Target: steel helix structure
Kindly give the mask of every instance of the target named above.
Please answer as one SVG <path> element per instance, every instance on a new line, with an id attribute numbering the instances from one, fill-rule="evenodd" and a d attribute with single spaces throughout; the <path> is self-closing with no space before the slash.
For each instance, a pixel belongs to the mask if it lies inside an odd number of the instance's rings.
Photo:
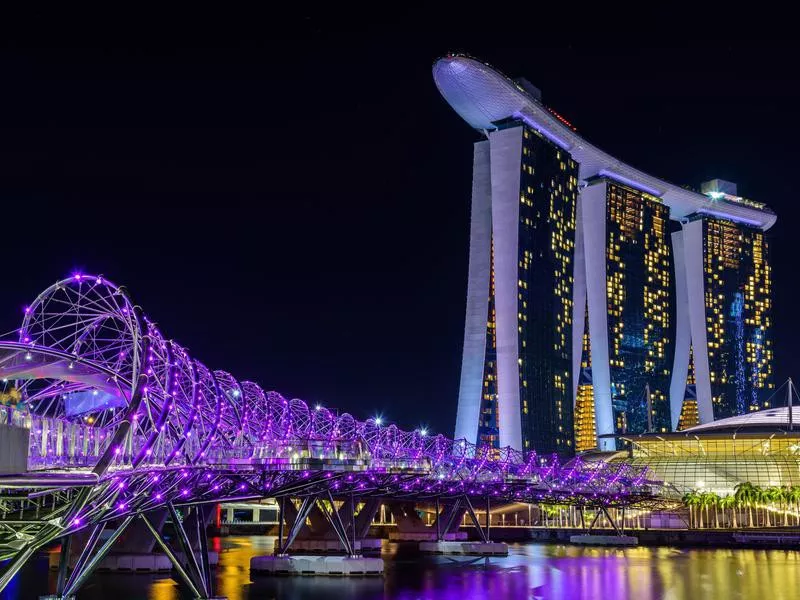
<path id="1" fill-rule="evenodd" d="M 378 419 L 358 420 L 348 413 L 336 414 L 324 407 L 310 408 L 304 401 L 265 391 L 255 382 L 239 381 L 227 371 L 213 370 L 193 358 L 176 342 L 166 338 L 155 324 L 131 300 L 126 290 L 99 276 L 76 274 L 49 287 L 26 308 L 18 342 L 26 351 L 6 358 L 0 365 L 4 380 L 13 380 L 27 410 L 34 416 L 58 420 L 78 428 L 77 452 L 45 454 L 42 466 L 50 466 L 63 457 L 65 466 L 100 466 L 99 472 L 105 469 L 207 465 L 241 458 L 368 458 L 373 461 L 430 461 L 434 469 L 445 464 L 486 468 L 493 464 L 524 474 L 536 459 L 525 461 L 521 453 L 508 448 L 500 451 L 481 449 L 463 440 L 454 441 L 441 435 L 429 436 L 423 431 L 405 431 L 393 425 L 382 426 Z M 81 453 L 80 448 L 98 448 L 104 452 Z"/>
<path id="2" fill-rule="evenodd" d="M 207 367 L 160 330 L 131 299 L 127 290 L 101 276 L 76 274 L 47 288 L 26 308 L 20 329 L 0 341 L 0 375 L 3 395 L 16 399 L 14 405 L 0 406 L 0 422 L 29 430 L 27 462 L 18 472 L 0 476 L 0 488 L 15 491 L 0 501 L 0 560 L 14 555 L 16 561 L 55 539 L 106 521 L 124 519 L 165 506 L 193 506 L 223 501 L 269 497 L 349 496 L 419 500 L 492 497 L 504 503 L 514 501 L 613 506 L 649 502 L 658 497 L 658 482 L 649 481 L 646 471 L 628 465 L 528 455 L 511 448 L 494 449 L 417 430 L 410 432 L 375 419 L 362 420 L 262 389 L 257 383 L 237 380 L 231 373 Z"/>

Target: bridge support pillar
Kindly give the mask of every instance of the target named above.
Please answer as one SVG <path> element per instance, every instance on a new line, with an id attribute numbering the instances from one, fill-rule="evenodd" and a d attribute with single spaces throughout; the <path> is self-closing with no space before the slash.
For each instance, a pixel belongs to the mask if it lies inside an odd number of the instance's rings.
<path id="1" fill-rule="evenodd" d="M 356 553 L 355 540 L 354 520 L 351 520 L 353 534 L 352 539 L 348 534 L 348 530 L 343 521 L 341 515 L 341 511 L 336 509 L 333 497 L 329 489 L 327 492 L 327 499 L 330 504 L 330 512 L 325 508 L 320 507 L 324 515 L 348 556 L 355 557 L 361 555 Z M 344 502 L 346 506 L 349 501 L 349 515 L 353 515 L 354 509 L 354 499 L 351 497 Z"/>
<path id="2" fill-rule="evenodd" d="M 366 533 L 374 515 L 380 505 L 379 501 L 368 501 L 359 513 L 355 515 L 355 499 L 351 494 L 337 510 L 331 490 L 305 497 L 297 510 L 287 497 L 278 499 L 281 512 L 278 543 L 274 555 L 252 557 L 250 564 L 251 573 L 259 573 L 285 575 L 289 574 L 346 576 L 355 575 L 379 575 L 383 573 L 383 561 L 379 558 L 366 558 L 360 555 L 358 540 L 360 532 Z M 345 550 L 347 556 L 314 555 L 292 556 L 286 554 L 312 514 L 322 517 L 338 540 L 338 544 Z M 284 540 L 284 517 L 289 530 Z M 314 539 L 314 543 L 326 544 L 325 540 Z M 318 522 L 314 527 L 315 533 L 321 530 Z"/>
<path id="3" fill-rule="evenodd" d="M 436 532 L 436 541 L 444 541 L 447 539 L 459 539 L 457 534 L 466 509 L 461 498 L 457 498 L 452 504 L 446 504 L 442 508 L 440 499 L 436 497 L 436 508 L 437 516 L 435 524 Z"/>
<path id="4" fill-rule="evenodd" d="M 67 579 L 70 542 L 63 542 L 59 568 L 56 594 L 45 598 L 56 600 L 73 600 L 76 593 L 108 553 L 113 545 L 127 528 L 133 519 L 133 515 L 129 515 L 120 523 L 116 529 L 100 547 L 95 553 L 95 548 L 106 526 L 105 522 L 95 526 L 71 573 Z"/>
<path id="5" fill-rule="evenodd" d="M 316 496 L 306 496 L 303 500 L 299 509 L 295 510 L 293 505 L 288 499 L 284 500 L 282 506 L 288 520 L 292 518 L 292 513 L 295 513 L 292 525 L 291 525 L 285 539 L 278 549 L 277 556 L 285 556 L 300 531 L 304 526 L 307 517 L 316 504 Z"/>
<path id="6" fill-rule="evenodd" d="M 346 496 L 337 509 L 332 493 L 325 491 L 303 500 L 299 509 L 286 497 L 278 499 L 280 511 L 284 516 L 279 518 L 278 535 L 275 546 L 275 555 L 286 555 L 292 547 L 299 552 L 344 553 L 350 556 L 362 556 L 366 537 L 374 517 L 382 504 L 379 498 L 367 498 L 360 509 L 356 514 L 355 509 L 359 502 L 355 496 Z M 370 550 L 380 550 L 380 540 L 370 540 L 368 544 Z"/>
<path id="7" fill-rule="evenodd" d="M 355 533 L 356 539 L 362 540 L 368 535 L 371 524 L 381 505 L 381 500 L 378 498 L 368 498 L 359 512 L 355 517 Z"/>
<path id="8" fill-rule="evenodd" d="M 623 511 L 623 516 L 622 525 L 618 526 L 616 522 L 605 506 L 600 506 L 597 510 L 589 526 L 585 530 L 586 534 L 590 534 L 601 515 L 604 515 L 615 532 L 619 536 L 624 536 L 624 508 Z M 580 516 L 583 524 L 583 510 Z"/>
<path id="9" fill-rule="evenodd" d="M 140 517 L 158 545 L 171 562 L 174 568 L 197 600 L 224 600 L 224 597 L 213 596 L 213 585 L 208 558 L 206 529 L 200 525 L 205 523 L 204 511 L 198 506 L 193 507 L 192 511 L 197 511 L 194 520 L 185 519 L 187 525 L 191 522 L 195 528 L 195 532 L 199 540 L 199 562 L 189 536 L 184 525 L 184 520 L 181 519 L 172 503 L 168 503 L 167 507 L 173 522 L 174 530 L 183 554 L 184 561 L 181 561 L 156 528 L 143 512 Z"/>
<path id="10" fill-rule="evenodd" d="M 467 511 L 480 538 L 483 543 L 489 543 L 488 535 L 489 531 L 488 523 L 489 519 L 488 508 L 488 499 L 487 502 L 487 524 L 486 531 L 482 528 L 480 524 L 471 502 L 467 496 L 463 496 L 463 501 L 466 507 Z"/>

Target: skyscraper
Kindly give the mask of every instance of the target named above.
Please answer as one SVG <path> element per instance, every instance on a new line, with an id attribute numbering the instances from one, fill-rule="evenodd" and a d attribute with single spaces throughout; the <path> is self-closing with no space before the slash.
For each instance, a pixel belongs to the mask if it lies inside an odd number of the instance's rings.
<path id="1" fill-rule="evenodd" d="M 691 216 L 672 236 L 678 276 L 678 301 L 683 313 L 676 337 L 678 345 L 672 384 L 676 396 L 680 393 L 681 381 L 686 379 L 691 353 L 698 415 L 701 423 L 765 408 L 774 387 L 773 372 L 771 273 L 768 246 L 763 229 L 752 223 L 733 221 L 716 212 Z M 715 180 L 704 184 L 704 190 L 710 197 L 745 204 L 764 211 L 765 206 L 736 196 L 736 184 Z"/>
<path id="2" fill-rule="evenodd" d="M 525 80 L 511 80 L 488 65 L 468 57 L 450 55 L 436 62 L 432 71 L 438 88 L 453 109 L 483 136 L 474 147 L 470 257 L 466 325 L 455 436 L 482 444 L 565 454 L 597 446 L 614 450 L 616 434 L 672 430 L 697 418 L 701 423 L 764 404 L 763 393 L 772 387 L 770 272 L 764 233 L 777 219 L 765 205 L 741 199 L 730 184 L 711 184 L 702 193 L 675 186 L 625 164 L 582 139 L 569 122 L 541 103 L 541 92 Z M 693 374 L 689 370 L 690 352 L 693 357 Z"/>
<path id="3" fill-rule="evenodd" d="M 461 391 L 466 403 L 458 409 L 459 426 L 472 438 L 494 447 L 509 445 L 549 452 L 570 452 L 573 442 L 571 383 L 571 354 L 573 302 L 571 261 L 573 256 L 577 191 L 577 165 L 568 154 L 521 121 L 513 119 L 502 122 L 475 145 L 467 329 Z M 499 380 L 508 384 L 499 389 Z M 474 419 L 476 405 L 480 416 Z"/>
<path id="4" fill-rule="evenodd" d="M 575 263 L 576 285 L 576 303 L 588 306 L 588 311 L 576 315 L 589 314 L 588 330 L 591 341 L 592 379 L 595 396 L 595 419 L 604 425 L 607 432 L 616 433 L 670 430 L 669 388 L 673 353 L 673 278 L 670 251 L 669 208 L 657 197 L 606 177 L 597 177 L 587 181 L 581 193 L 581 218 L 579 230 L 579 248 Z"/>

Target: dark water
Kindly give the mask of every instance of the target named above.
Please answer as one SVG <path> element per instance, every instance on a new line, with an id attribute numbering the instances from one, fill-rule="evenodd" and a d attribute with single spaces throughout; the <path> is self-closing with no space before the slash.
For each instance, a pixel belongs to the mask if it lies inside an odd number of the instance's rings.
<path id="1" fill-rule="evenodd" d="M 213 540 L 215 548 L 221 550 L 216 591 L 230 600 L 277 599 L 290 598 L 304 599 L 409 600 L 464 600 L 488 598 L 492 600 L 516 600 L 530 598 L 613 600 L 629 598 L 639 600 L 663 599 L 678 600 L 704 598 L 778 600 L 800 599 L 800 551 L 730 549 L 720 550 L 660 548 L 592 549 L 558 545 L 531 544 L 511 545 L 509 557 L 476 560 L 448 558 L 408 559 L 393 555 L 391 546 L 385 547 L 386 573 L 385 578 L 257 577 L 251 582 L 248 563 L 252 556 L 269 553 L 274 537 L 233 537 Z M 168 576 L 98 574 L 78 593 L 78 600 L 181 600 L 192 597 Z M 30 600 L 54 590 L 55 574 L 49 571 L 45 556 L 26 568 L 0 597 L 4 600 Z"/>

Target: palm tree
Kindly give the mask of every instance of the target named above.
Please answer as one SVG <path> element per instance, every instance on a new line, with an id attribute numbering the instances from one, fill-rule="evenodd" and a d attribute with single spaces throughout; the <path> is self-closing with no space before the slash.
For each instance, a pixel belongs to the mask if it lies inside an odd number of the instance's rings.
<path id="1" fill-rule="evenodd" d="M 730 524 L 734 529 L 738 529 L 739 525 L 736 521 L 736 510 L 739 505 L 736 499 L 736 496 L 730 494 L 719 499 L 719 504 L 723 515 L 730 511 L 732 519 Z"/>
<path id="2" fill-rule="evenodd" d="M 709 510 L 711 506 L 715 505 L 717 496 L 714 492 L 701 492 L 700 495 L 700 503 L 701 507 L 705 510 L 706 522 L 706 527 L 711 527 L 711 522 Z"/>
<path id="3" fill-rule="evenodd" d="M 709 492 L 711 499 L 711 504 L 714 508 L 715 518 L 715 525 L 718 530 L 720 527 L 720 521 L 719 512 L 720 504 L 722 499 L 717 493 L 713 492 Z"/>
<path id="4" fill-rule="evenodd" d="M 719 530 L 719 505 L 720 497 L 714 492 L 703 492 L 703 503 L 706 508 L 706 522 L 710 528 L 711 526 L 711 517 L 708 513 L 710 507 L 714 507 L 714 526 Z"/>
<path id="5" fill-rule="evenodd" d="M 684 494 L 682 498 L 684 505 L 688 507 L 689 511 L 689 527 L 692 528 L 695 526 L 694 511 L 694 507 L 698 504 L 699 500 L 699 496 L 697 492 L 692 490 Z"/>
<path id="6" fill-rule="evenodd" d="M 771 527 L 772 525 L 769 520 L 769 505 L 772 504 L 772 495 L 769 490 L 769 488 L 756 487 L 756 495 L 757 501 L 760 507 L 764 512 L 764 527 Z"/>
<path id="7" fill-rule="evenodd" d="M 720 506 L 723 510 L 723 515 L 726 510 L 730 510 L 732 515 L 732 526 L 734 529 L 738 529 L 737 517 L 737 513 L 738 501 L 734 495 L 728 495 L 721 498 L 719 502 Z"/>
<path id="8" fill-rule="evenodd" d="M 747 507 L 748 515 L 749 527 L 754 528 L 753 519 L 752 507 L 755 497 L 756 488 L 749 482 L 743 482 L 736 485 L 734 489 L 735 493 L 734 496 L 738 505 Z"/>
<path id="9" fill-rule="evenodd" d="M 774 486 L 769 488 L 765 491 L 765 496 L 768 502 L 772 505 L 777 503 L 780 509 L 783 510 L 783 506 L 784 496 L 783 489 L 779 487 Z M 774 526 L 778 527 L 777 516 L 775 518 Z M 785 516 L 785 510 L 784 513 Z"/>
<path id="10" fill-rule="evenodd" d="M 783 513 L 784 520 L 783 524 L 784 528 L 789 526 L 788 520 L 789 516 L 788 503 L 788 499 L 790 490 L 789 486 L 775 487 L 775 495 L 779 503 L 780 508 Z"/>
<path id="11" fill-rule="evenodd" d="M 705 513 L 706 520 L 706 524 L 708 524 L 708 504 L 709 500 L 706 492 L 698 492 L 698 504 L 700 515 L 700 528 L 704 528 L 703 514 Z"/>
<path id="12" fill-rule="evenodd" d="M 791 507 L 795 517 L 796 524 L 800 524 L 800 514 L 798 511 L 798 504 L 800 504 L 800 488 L 791 486 L 789 486 L 785 494 L 787 505 Z"/>

